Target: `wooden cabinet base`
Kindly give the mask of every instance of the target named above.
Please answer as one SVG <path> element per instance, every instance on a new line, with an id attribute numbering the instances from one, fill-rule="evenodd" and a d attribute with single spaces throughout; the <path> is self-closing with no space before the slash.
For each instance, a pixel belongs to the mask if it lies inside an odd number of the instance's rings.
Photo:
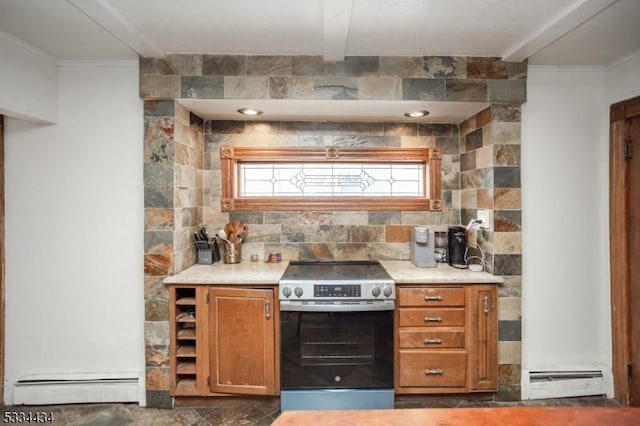
<path id="1" fill-rule="evenodd" d="M 398 301 L 395 320 L 395 394 L 446 394 L 497 391 L 497 291 L 495 285 L 468 284 L 462 285 L 407 285 L 397 285 Z"/>
<path id="2" fill-rule="evenodd" d="M 239 394 L 254 395 L 279 395 L 279 348 L 277 344 L 279 336 L 279 313 L 275 288 L 263 288 L 257 289 L 240 285 L 232 287 L 195 285 L 170 285 L 170 390 L 173 397 L 224 396 Z"/>
<path id="3" fill-rule="evenodd" d="M 170 286 L 170 393 L 176 397 L 217 396 L 236 394 L 276 396 L 280 390 L 279 306 L 275 286 L 268 288 L 253 288 L 249 286 L 201 286 L 184 284 Z M 397 285 L 398 305 L 395 314 L 395 390 L 397 395 L 481 393 L 497 391 L 497 290 L 495 285 L 479 284 L 451 285 L 402 285 Z"/>

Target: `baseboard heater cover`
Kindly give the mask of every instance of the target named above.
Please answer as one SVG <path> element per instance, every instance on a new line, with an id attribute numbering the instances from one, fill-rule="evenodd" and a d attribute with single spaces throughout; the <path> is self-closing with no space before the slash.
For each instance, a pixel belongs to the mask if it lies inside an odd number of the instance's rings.
<path id="1" fill-rule="evenodd" d="M 532 371 L 524 372 L 528 378 L 528 382 L 523 386 L 522 399 L 540 399 L 570 397 L 607 395 L 607 378 L 602 370 L 563 370 L 559 371 Z"/>
<path id="2" fill-rule="evenodd" d="M 22 379 L 15 382 L 13 393 L 13 405 L 38 405 L 80 403 L 104 403 L 127 402 L 138 402 L 140 381 L 139 377 L 101 378 L 93 378 L 81 379 L 75 378 L 71 379 L 59 378 L 35 379 Z"/>

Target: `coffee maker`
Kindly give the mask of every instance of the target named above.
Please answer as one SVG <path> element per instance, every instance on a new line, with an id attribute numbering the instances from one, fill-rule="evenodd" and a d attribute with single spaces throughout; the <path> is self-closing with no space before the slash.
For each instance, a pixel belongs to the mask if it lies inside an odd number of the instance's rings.
<path id="1" fill-rule="evenodd" d="M 419 267 L 436 267 L 435 254 L 435 237 L 434 232 L 425 227 L 415 227 L 411 232 L 410 260 L 413 264 Z"/>
<path id="2" fill-rule="evenodd" d="M 448 255 L 448 261 L 449 265 L 459 268 L 467 268 L 467 263 L 465 259 L 465 254 L 467 247 L 467 243 L 466 228 L 462 226 L 453 226 L 448 228 L 448 247 L 447 251 Z"/>

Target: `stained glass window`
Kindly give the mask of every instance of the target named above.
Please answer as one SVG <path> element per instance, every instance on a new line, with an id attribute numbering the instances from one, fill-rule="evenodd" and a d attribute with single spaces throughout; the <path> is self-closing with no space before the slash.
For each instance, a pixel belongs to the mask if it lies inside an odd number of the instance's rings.
<path id="1" fill-rule="evenodd" d="M 262 210 L 413 210 L 438 211 L 442 209 L 441 185 L 441 151 L 438 147 L 418 148 L 407 148 L 275 147 L 240 147 L 222 146 L 220 150 L 221 166 L 221 211 Z"/>
<path id="2" fill-rule="evenodd" d="M 284 196 L 302 197 L 307 196 L 371 196 L 382 197 L 405 196 L 424 196 L 425 163 L 404 164 L 382 163 L 332 163 L 239 163 L 239 186 L 238 195 L 243 196 L 265 196 L 269 197 Z"/>

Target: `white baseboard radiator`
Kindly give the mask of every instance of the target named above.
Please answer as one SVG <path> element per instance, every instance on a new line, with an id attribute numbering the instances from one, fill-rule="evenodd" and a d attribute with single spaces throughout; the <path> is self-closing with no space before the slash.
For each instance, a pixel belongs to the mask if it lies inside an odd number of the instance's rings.
<path id="1" fill-rule="evenodd" d="M 19 379 L 15 384 L 13 390 L 13 405 L 41 405 L 79 403 L 104 403 L 127 402 L 138 402 L 140 394 L 140 378 L 136 375 L 130 375 L 118 377 L 88 374 L 90 375 L 32 376 Z"/>
<path id="2" fill-rule="evenodd" d="M 587 370 L 523 371 L 522 396 L 522 400 L 587 396 L 606 395 L 612 392 L 610 390 L 611 377 L 601 369 Z"/>

